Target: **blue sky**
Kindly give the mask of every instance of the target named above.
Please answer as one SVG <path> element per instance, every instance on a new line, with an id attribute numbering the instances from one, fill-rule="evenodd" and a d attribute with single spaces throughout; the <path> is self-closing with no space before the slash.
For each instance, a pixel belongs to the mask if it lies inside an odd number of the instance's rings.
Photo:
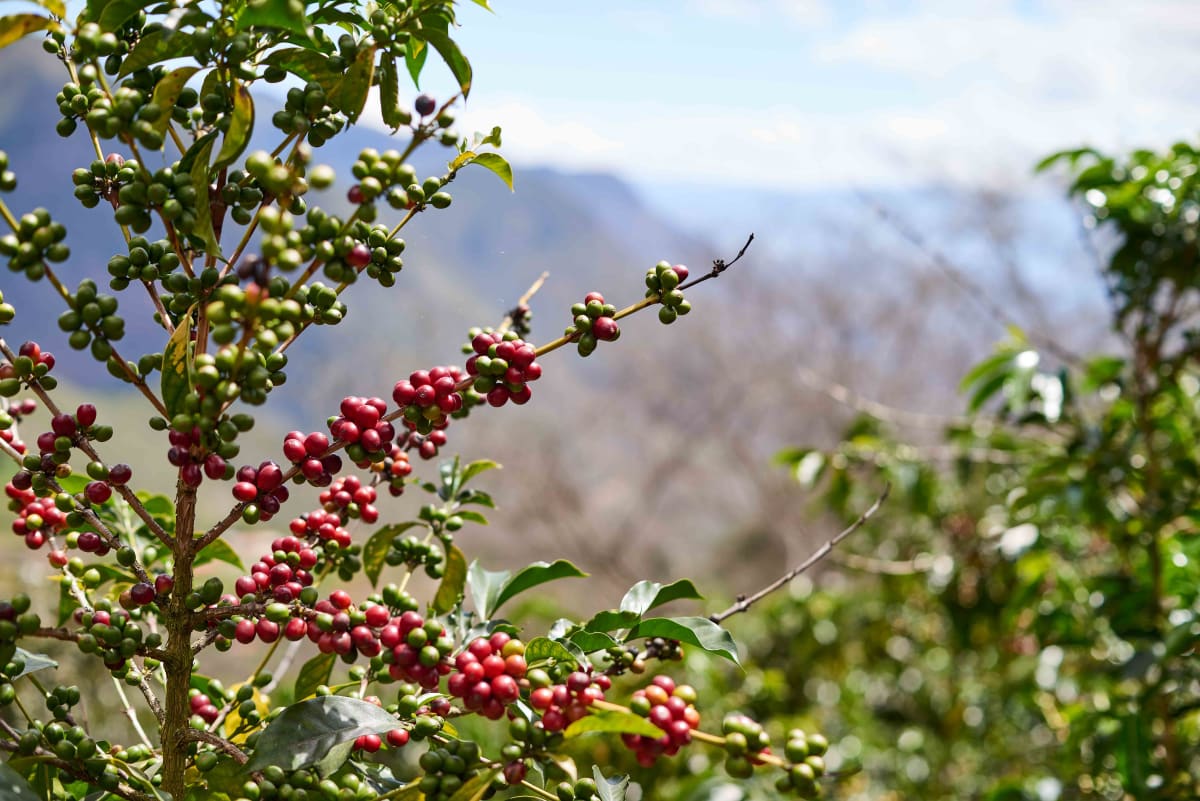
<path id="1" fill-rule="evenodd" d="M 615 171 L 631 178 L 797 189 L 831 186 L 916 184 L 932 180 L 1003 184 L 1028 175 L 1028 167 L 1041 153 L 1087 141 L 1105 147 L 1156 146 L 1195 135 L 1200 121 L 1200 82 L 1196 81 L 1196 54 L 1200 52 L 1200 4 L 1192 2 L 1127 2 L 1059 0 L 856 2 L 813 0 L 607 0 L 598 4 L 555 0 L 492 0 L 494 15 L 464 2 L 460 39 L 478 74 L 463 127 L 504 127 L 506 151 L 516 162 Z M 441 71 L 431 73 L 429 88 L 445 92 L 448 82 Z"/>

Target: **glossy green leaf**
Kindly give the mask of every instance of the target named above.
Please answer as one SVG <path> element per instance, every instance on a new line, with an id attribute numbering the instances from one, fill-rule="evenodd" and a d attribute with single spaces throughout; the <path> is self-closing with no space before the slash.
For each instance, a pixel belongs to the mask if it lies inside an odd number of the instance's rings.
<path id="1" fill-rule="evenodd" d="M 446 555 L 443 576 L 433 600 L 432 607 L 437 614 L 444 614 L 455 608 L 460 602 L 463 596 L 467 577 L 467 565 L 465 557 L 460 549 L 452 543 L 446 550 Z"/>
<path id="2" fill-rule="evenodd" d="M 356 121 L 363 111 L 374 76 L 376 47 L 374 45 L 367 47 L 361 47 L 344 75 L 329 94 L 330 104 L 341 108 L 351 122 Z"/>
<path id="3" fill-rule="evenodd" d="M 486 618 L 490 617 L 489 610 L 495 607 L 495 600 L 512 574 L 508 571 L 486 571 L 476 559 L 468 568 L 468 586 L 476 609 L 479 614 Z"/>
<path id="4" fill-rule="evenodd" d="M 494 461 L 485 459 L 473 461 L 469 463 L 463 468 L 460 481 L 460 485 L 464 485 L 480 474 L 487 471 L 497 469 L 501 469 L 501 465 Z"/>
<path id="5" fill-rule="evenodd" d="M 377 585 L 379 577 L 385 565 L 385 560 L 394 539 L 401 534 L 414 527 L 424 525 L 416 521 L 408 521 L 402 523 L 390 525 L 380 529 L 371 536 L 363 547 L 362 560 L 365 573 L 373 586 Z"/>
<path id="6" fill-rule="evenodd" d="M 190 350 L 190 317 L 195 308 L 194 304 L 183 317 L 180 324 L 168 340 L 163 353 L 161 380 L 161 394 L 163 403 L 169 414 L 174 415 L 182 410 L 184 400 L 192 390 L 192 371 Z"/>
<path id="7" fill-rule="evenodd" d="M 379 88 L 381 116 L 384 122 L 389 128 L 397 129 L 405 123 L 405 115 L 399 104 L 399 83 L 395 59 L 385 55 L 381 60 L 379 68 Z"/>
<path id="8" fill-rule="evenodd" d="M 633 627 L 640 619 L 640 615 L 631 611 L 606 610 L 598 613 L 583 626 L 586 630 L 597 632 L 607 632 Z"/>
<path id="9" fill-rule="evenodd" d="M 593 653 L 614 647 L 620 644 L 612 636 L 603 632 L 581 629 L 572 633 L 568 638 L 569 642 L 575 645 L 585 653 Z"/>
<path id="10" fill-rule="evenodd" d="M 332 652 L 327 654 L 319 654 L 306 661 L 301 668 L 294 687 L 294 698 L 298 701 L 304 700 L 314 695 L 320 685 L 328 685 L 337 659 L 337 654 Z"/>
<path id="11" fill-rule="evenodd" d="M 249 0 L 238 17 L 236 26 L 238 30 L 244 30 L 252 26 L 277 28 L 303 34 L 307 33 L 307 26 L 304 3 L 300 0 Z"/>
<path id="12" fill-rule="evenodd" d="M 155 86 L 151 102 L 160 108 L 161 112 L 151 125 L 160 134 L 164 134 L 172 118 L 171 112 L 187 82 L 199 71 L 198 67 L 178 67 L 166 74 Z"/>
<path id="13" fill-rule="evenodd" d="M 520 593 L 544 583 L 565 578 L 582 578 L 588 575 L 567 560 L 558 560 L 553 563 L 537 562 L 521 570 L 503 585 L 487 609 L 485 616 L 490 618 L 505 602 Z"/>
<path id="14" fill-rule="evenodd" d="M 602 710 L 594 712 L 571 723 L 564 732 L 564 736 L 569 739 L 590 733 L 602 733 L 631 734 L 657 738 L 663 736 L 663 731 L 647 719 L 630 712 Z"/>
<path id="15" fill-rule="evenodd" d="M 729 632 L 707 618 L 699 617 L 680 617 L 676 618 L 652 618 L 642 620 L 630 634 L 627 639 L 661 637 L 696 646 L 739 664 L 737 646 Z"/>
<path id="16" fill-rule="evenodd" d="M 140 0 L 110 0 L 105 3 L 97 21 L 102 29 L 108 31 L 114 31 L 119 29 L 129 20 L 149 4 Z"/>
<path id="17" fill-rule="evenodd" d="M 512 170 L 510 165 L 503 157 L 496 153 L 485 153 L 476 155 L 469 163 L 484 167 L 499 177 L 511 191 L 514 191 Z"/>
<path id="18" fill-rule="evenodd" d="M 65 18 L 67 13 L 65 3 L 61 0 L 30 0 L 43 8 L 44 8 L 52 14 L 60 18 Z"/>
<path id="19" fill-rule="evenodd" d="M 7 764 L 0 762 L 0 797 L 7 801 L 42 801 L 30 786 L 28 782 L 11 767 Z"/>
<path id="20" fill-rule="evenodd" d="M 194 566 L 198 566 L 216 561 L 222 562 L 233 566 L 244 572 L 245 568 L 235 549 L 222 539 L 216 539 L 203 548 L 197 555 L 194 561 Z"/>
<path id="21" fill-rule="evenodd" d="M 397 727 L 397 719 L 379 707 L 367 702 L 343 696 L 331 695 L 309 699 L 289 706 L 261 732 L 249 769 L 256 770 L 273 764 L 288 770 L 294 770 L 317 763 L 328 752 L 336 746 L 366 734 L 378 734 Z"/>
<path id="22" fill-rule="evenodd" d="M 10 45 L 27 35 L 36 31 L 57 28 L 58 24 L 48 17 L 32 14 L 16 14 L 0 17 L 0 48 Z"/>
<path id="23" fill-rule="evenodd" d="M 500 773 L 500 768 L 489 768 L 481 771 L 465 783 L 450 797 L 447 801 L 480 801 L 489 790 L 493 781 Z"/>
<path id="24" fill-rule="evenodd" d="M 212 166 L 217 170 L 234 162 L 242 153 L 248 145 L 254 124 L 255 113 L 253 100 L 249 91 L 245 85 L 239 83 L 234 87 L 233 104 L 229 127 L 225 133 L 221 148 Z"/>
<path id="25" fill-rule="evenodd" d="M 428 55 L 429 49 L 420 39 L 411 38 L 405 50 L 405 64 L 414 85 L 419 88 L 419 79 Z"/>
<path id="26" fill-rule="evenodd" d="M 464 520 L 476 523 L 480 525 L 489 525 L 488 519 L 480 512 L 469 510 L 459 510 L 454 515 Z"/>
<path id="27" fill-rule="evenodd" d="M 472 82 L 472 70 L 470 64 L 457 45 L 446 33 L 430 29 L 422 30 L 422 35 L 431 46 L 436 49 L 451 71 L 458 83 L 463 95 L 464 99 L 469 96 Z"/>
<path id="28" fill-rule="evenodd" d="M 573 665 L 578 664 L 573 654 L 562 644 L 545 637 L 536 637 L 527 643 L 524 656 L 528 664 L 532 664 L 549 661 Z"/>
<path id="29" fill-rule="evenodd" d="M 658 606 L 677 600 L 703 600 L 702 596 L 691 581 L 687 579 L 682 579 L 665 586 L 653 581 L 641 581 L 634 585 L 621 600 L 619 607 L 620 611 L 632 612 L 640 616 Z"/>
<path id="30" fill-rule="evenodd" d="M 193 38 L 190 33 L 182 32 L 169 33 L 164 30 L 154 30 L 143 36 L 134 47 L 130 54 L 123 59 L 118 77 L 122 77 L 170 59 L 190 56 L 193 50 Z"/>
<path id="31" fill-rule="evenodd" d="M 622 776 L 610 778 L 605 777 L 598 766 L 593 766 L 593 775 L 597 788 L 600 801 L 625 801 L 630 780 L 629 776 Z"/>
<path id="32" fill-rule="evenodd" d="M 20 672 L 8 678 L 15 679 L 36 672 L 47 669 L 57 668 L 59 663 L 44 654 L 35 654 L 18 647 L 16 650 L 16 658 L 24 661 L 24 666 Z"/>

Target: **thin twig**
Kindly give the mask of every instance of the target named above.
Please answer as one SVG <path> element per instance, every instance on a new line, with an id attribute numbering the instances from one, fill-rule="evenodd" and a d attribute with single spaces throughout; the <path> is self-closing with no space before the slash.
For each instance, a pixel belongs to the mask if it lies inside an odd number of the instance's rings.
<path id="1" fill-rule="evenodd" d="M 827 541 L 802 563 L 752 595 L 748 596 L 740 596 L 734 604 L 724 611 L 710 616 L 710 620 L 715 623 L 720 623 L 733 615 L 747 611 L 752 605 L 779 589 L 826 557 L 839 543 L 866 523 L 880 508 L 888 496 L 890 489 L 889 483 L 871 506 L 862 513 L 859 518 L 832 538 Z"/>
<path id="2" fill-rule="evenodd" d="M 229 755 L 240 764 L 245 764 L 248 760 L 248 756 L 233 743 L 209 732 L 195 729 L 188 729 L 184 740 L 202 742 L 213 746 Z"/>
<path id="3" fill-rule="evenodd" d="M 823 377 L 806 367 L 800 366 L 795 369 L 801 382 L 807 386 L 854 410 L 886 422 L 915 427 L 930 428 L 943 428 L 967 423 L 968 419 L 964 417 L 949 417 L 900 409 L 863 397 L 852 389 L 834 381 Z"/>
<path id="4" fill-rule="evenodd" d="M 710 279 L 718 277 L 727 269 L 732 266 L 743 257 L 754 240 L 755 236 L 752 232 L 738 253 L 733 259 L 727 262 L 722 259 L 717 259 L 713 261 L 713 266 L 710 272 L 689 282 L 684 283 L 677 288 L 681 291 L 690 288 Z"/>
<path id="5" fill-rule="evenodd" d="M 155 748 L 148 737 L 126 695 L 122 686 L 122 682 L 113 676 L 112 680 L 115 688 L 124 710 L 125 715 L 130 721 L 132 726 L 145 746 L 152 750 Z"/>
<path id="6" fill-rule="evenodd" d="M 968 296 L 996 322 L 1006 328 L 1015 327 L 1024 330 L 1000 305 L 991 299 L 989 294 L 983 287 L 967 276 L 966 272 L 957 266 L 941 251 L 930 244 L 926 239 L 880 204 L 876 202 L 860 191 L 859 197 L 876 215 L 879 219 L 920 252 L 948 279 L 961 291 Z M 1026 333 L 1036 346 L 1053 355 L 1064 363 L 1076 366 L 1082 365 L 1082 358 L 1067 350 L 1051 338 L 1031 331 Z"/>
<path id="7" fill-rule="evenodd" d="M 540 290 L 549 276 L 549 271 L 544 271 L 534 282 L 518 300 L 514 306 L 507 314 L 505 318 L 497 329 L 498 333 L 505 333 L 512 325 L 517 316 L 522 314 L 526 309 L 533 296 Z"/>

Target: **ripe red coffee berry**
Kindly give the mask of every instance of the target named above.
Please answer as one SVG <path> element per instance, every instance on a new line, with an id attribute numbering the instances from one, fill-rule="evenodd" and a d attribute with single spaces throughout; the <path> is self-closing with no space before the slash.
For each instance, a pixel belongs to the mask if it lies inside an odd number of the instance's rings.
<path id="1" fill-rule="evenodd" d="M 85 403 L 78 406 L 75 415 L 78 425 L 87 428 L 94 424 L 97 418 L 97 409 L 93 404 Z"/>
<path id="2" fill-rule="evenodd" d="M 119 486 L 125 484 L 131 479 L 132 473 L 131 468 L 125 464 L 114 464 L 109 469 L 108 479 L 111 484 Z"/>
<path id="3" fill-rule="evenodd" d="M 345 258 L 346 262 L 353 267 L 360 269 L 367 266 L 371 262 L 372 256 L 371 249 L 362 243 L 357 243 L 350 251 Z"/>
<path id="4" fill-rule="evenodd" d="M 157 594 L 154 588 L 150 583 L 140 582 L 131 587 L 130 591 L 131 597 L 134 603 L 140 606 L 144 606 L 153 602 Z"/>
<path id="5" fill-rule="evenodd" d="M 420 116 L 425 117 L 431 115 L 436 109 L 436 102 L 434 98 L 427 94 L 421 94 L 416 99 L 414 105 L 415 109 Z"/>

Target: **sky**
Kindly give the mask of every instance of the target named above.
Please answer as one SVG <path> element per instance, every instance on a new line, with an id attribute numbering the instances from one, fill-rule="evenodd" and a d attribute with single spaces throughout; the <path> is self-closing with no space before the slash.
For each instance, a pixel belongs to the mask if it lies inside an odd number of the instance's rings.
<path id="1" fill-rule="evenodd" d="M 936 181 L 1001 184 L 1029 175 L 1031 165 L 1044 153 L 1085 143 L 1106 148 L 1157 147 L 1196 135 L 1200 120 L 1197 56 L 1200 51 L 1200 3 L 1165 0 L 1010 0 L 885 2 L 872 0 L 623 0 L 584 3 L 559 0 L 491 0 L 494 14 L 463 0 L 459 39 L 477 74 L 471 98 L 460 118 L 464 129 L 504 128 L 505 152 L 514 162 L 614 172 L 638 183 L 663 180 L 799 191 L 834 186 L 911 186 Z M 429 71 L 427 90 L 444 92 L 452 85 L 445 70 Z"/>

